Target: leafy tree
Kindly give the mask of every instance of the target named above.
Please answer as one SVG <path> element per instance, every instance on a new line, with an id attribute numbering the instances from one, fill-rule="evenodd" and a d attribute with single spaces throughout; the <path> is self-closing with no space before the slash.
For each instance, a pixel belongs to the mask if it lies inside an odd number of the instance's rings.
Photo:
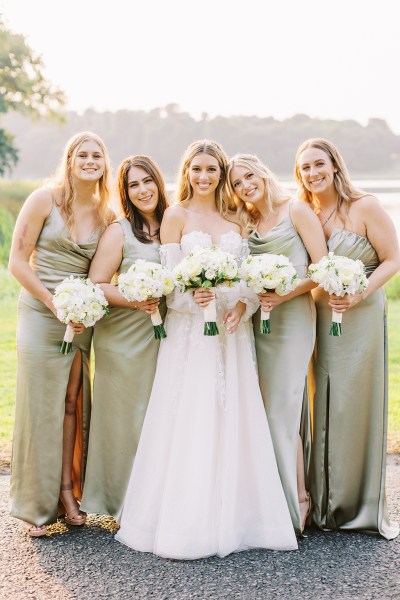
<path id="1" fill-rule="evenodd" d="M 16 111 L 33 117 L 46 116 L 57 116 L 65 101 L 64 93 L 60 90 L 52 87 L 51 83 L 45 79 L 42 72 L 43 66 L 42 60 L 27 44 L 24 36 L 10 31 L 0 17 L 0 113 L 5 113 L 9 111 Z M 18 159 L 18 151 L 14 144 L 14 137 L 4 129 L 0 129 L 0 175 L 4 175 L 6 170 L 11 170 L 12 166 L 16 164 Z"/>

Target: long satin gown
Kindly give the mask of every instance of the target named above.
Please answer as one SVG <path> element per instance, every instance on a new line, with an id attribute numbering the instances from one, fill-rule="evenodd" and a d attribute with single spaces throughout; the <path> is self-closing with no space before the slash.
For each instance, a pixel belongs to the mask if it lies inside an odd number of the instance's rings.
<path id="1" fill-rule="evenodd" d="M 75 444 L 72 479 L 75 496 L 80 500 L 84 477 L 90 415 L 91 392 L 89 362 L 92 328 L 88 328 L 73 338 L 73 352 L 67 355 L 61 354 L 59 350 L 66 328 L 44 304 L 22 289 L 18 304 L 17 347 L 18 368 L 17 381 L 16 408 L 11 471 L 11 515 L 38 526 L 53 523 L 57 517 L 61 478 L 63 434 L 66 391 L 72 363 L 77 350 L 81 351 L 83 373 L 77 408 L 77 432 Z M 53 201 L 52 209 L 44 224 L 31 259 L 31 266 L 43 284 L 51 291 L 67 276 L 87 276 L 90 263 L 97 246 L 100 229 L 96 230 L 85 244 L 77 244 L 72 240 L 61 214 Z"/>
<path id="2" fill-rule="evenodd" d="M 137 550 L 175 559 L 193 559 L 213 555 L 224 556 L 230 553 L 253 548 L 289 550 L 298 548 L 279 476 L 257 377 L 250 317 L 252 310 L 250 304 L 235 333 L 229 336 L 221 322 L 226 308 L 233 308 L 241 296 L 241 285 L 230 288 L 216 288 L 217 320 L 220 334 L 213 337 L 203 336 L 204 321 L 203 311 L 194 301 L 190 292 L 183 294 L 176 292 L 166 299 L 169 307 L 166 322 L 168 337 L 161 342 L 154 383 L 126 496 L 117 540 Z M 197 245 L 207 247 L 213 243 L 207 233 L 196 231 L 183 236 L 180 244 L 162 246 L 164 261 L 172 267 Z M 234 231 L 221 236 L 220 246 L 240 258 L 243 242 L 241 236 Z"/>
<path id="3" fill-rule="evenodd" d="M 150 316 L 141 310 L 113 307 L 108 317 L 102 319 L 95 325 L 93 340 L 95 359 L 95 369 L 92 412 L 88 455 L 85 484 L 81 508 L 87 512 L 112 514 L 118 521 L 121 510 L 153 382 L 159 346 L 159 341 L 155 339 L 153 327 Z M 155 242 L 146 244 L 139 241 L 134 235 L 129 221 L 125 218 L 119 221 L 124 234 L 123 257 L 117 273 L 124 273 L 138 258 L 160 263 L 159 244 Z M 160 314 L 165 315 L 165 302 L 160 303 Z"/>
<path id="4" fill-rule="evenodd" d="M 387 347 L 386 300 L 383 288 L 378 289 L 366 299 L 344 313 L 342 324 L 342 337 L 329 336 L 332 312 L 328 304 L 328 295 L 317 287 L 313 293 L 317 309 L 317 341 L 313 364 L 314 382 L 312 386 L 313 404 L 313 446 L 311 464 L 311 490 L 314 508 L 313 517 L 316 524 L 322 529 L 358 530 L 370 533 L 378 533 L 389 540 L 395 538 L 399 532 L 398 524 L 390 522 L 387 511 L 385 493 L 385 469 L 388 397 L 387 390 Z M 354 259 L 360 259 L 365 265 L 369 276 L 379 264 L 378 256 L 368 239 L 350 231 L 335 229 L 327 243 L 329 251 Z"/>
<path id="5" fill-rule="evenodd" d="M 267 415 L 281 479 L 295 530 L 300 533 L 300 519 L 296 472 L 298 441 L 299 432 L 301 435 L 304 454 L 304 467 L 306 479 L 308 472 L 311 448 L 310 412 L 306 388 L 307 374 L 315 340 L 315 307 L 310 293 L 306 293 L 277 305 L 270 314 L 271 334 L 260 333 L 260 310 L 253 316 L 253 321 L 260 386 Z M 304 278 L 308 269 L 309 258 L 305 247 L 293 224 L 290 215 L 262 237 L 256 232 L 249 237 L 249 252 L 254 255 L 266 253 L 284 255 L 292 262 L 299 277 Z"/>

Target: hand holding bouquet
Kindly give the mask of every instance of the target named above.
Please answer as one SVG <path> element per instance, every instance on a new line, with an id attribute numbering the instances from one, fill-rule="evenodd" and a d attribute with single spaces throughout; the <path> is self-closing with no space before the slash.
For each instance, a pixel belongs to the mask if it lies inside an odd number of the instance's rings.
<path id="1" fill-rule="evenodd" d="M 138 259 L 135 263 L 130 266 L 127 272 L 119 275 L 118 280 L 118 287 L 122 296 L 129 301 L 142 302 L 146 300 L 159 298 L 168 294 L 174 289 L 174 284 L 171 272 L 167 269 L 158 263 Z M 154 334 L 156 339 L 166 338 L 166 334 L 158 307 L 155 312 L 150 315 L 154 328 Z"/>
<path id="2" fill-rule="evenodd" d="M 234 256 L 216 246 L 212 246 L 207 248 L 197 247 L 174 268 L 173 273 L 176 286 L 184 292 L 198 288 L 211 289 L 217 286 L 232 286 L 235 282 L 239 281 L 237 264 Z M 216 302 L 213 298 L 205 309 L 204 307 L 204 335 L 210 336 L 214 336 L 219 333 L 216 321 Z"/>
<path id="3" fill-rule="evenodd" d="M 66 331 L 59 351 L 66 355 L 72 351 L 72 342 L 74 335 L 72 327 L 67 323 L 72 322 L 82 323 L 86 327 L 91 327 L 108 312 L 108 303 L 99 285 L 93 283 L 88 279 L 70 276 L 62 281 L 55 289 L 53 299 L 53 304 L 57 311 L 57 316 L 60 321 L 67 324 Z"/>
<path id="4" fill-rule="evenodd" d="M 321 259 L 318 263 L 310 265 L 307 276 L 319 286 L 331 295 L 341 296 L 362 293 L 367 287 L 369 282 L 366 276 L 364 264 L 359 260 L 354 260 L 347 257 L 335 255 L 332 251 L 329 254 Z M 336 336 L 341 336 L 342 332 L 342 314 L 332 310 L 332 324 L 329 335 Z"/>
<path id="5" fill-rule="evenodd" d="M 285 255 L 278 255 L 265 253 L 263 254 L 249 256 L 242 264 L 240 271 L 240 275 L 246 283 L 248 287 L 258 294 L 273 291 L 280 296 L 284 296 L 288 294 L 296 288 L 300 281 L 294 267 Z M 270 312 L 266 311 L 261 306 L 260 333 L 269 334 L 271 330 L 270 325 Z"/>

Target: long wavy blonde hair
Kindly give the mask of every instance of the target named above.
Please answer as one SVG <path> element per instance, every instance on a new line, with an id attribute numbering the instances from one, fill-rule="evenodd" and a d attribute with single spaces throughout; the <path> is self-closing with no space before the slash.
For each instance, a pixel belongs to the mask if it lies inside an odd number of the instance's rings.
<path id="1" fill-rule="evenodd" d="M 292 196 L 289 192 L 282 187 L 273 173 L 256 155 L 246 154 L 237 154 L 229 160 L 227 171 L 227 193 L 230 204 L 236 205 L 237 209 L 237 216 L 245 229 L 251 231 L 256 230 L 260 219 L 260 214 L 256 207 L 250 203 L 245 202 L 238 197 L 232 184 L 230 175 L 234 167 L 240 166 L 245 168 L 264 180 L 265 188 L 265 199 L 269 212 L 274 213 L 275 209 L 290 200 Z"/>
<path id="2" fill-rule="evenodd" d="M 74 217 L 73 206 L 76 196 L 76 190 L 73 175 L 73 165 L 77 154 L 82 144 L 87 141 L 93 141 L 98 144 L 101 149 L 104 160 L 104 172 L 97 183 L 96 188 L 98 219 L 100 225 L 105 226 L 110 223 L 114 215 L 109 207 L 110 193 L 110 164 L 106 148 L 104 143 L 100 137 L 94 133 L 85 131 L 76 134 L 68 140 L 65 146 L 63 155 L 54 175 L 48 181 L 49 185 L 54 188 L 58 187 L 61 191 L 61 200 L 60 207 L 66 221 L 67 226 L 71 229 L 74 223 Z"/>
<path id="3" fill-rule="evenodd" d="M 215 192 L 215 199 L 217 208 L 221 216 L 225 217 L 230 213 L 230 208 L 225 191 L 225 187 L 227 168 L 227 157 L 223 149 L 218 143 L 208 140 L 198 140 L 189 145 L 182 158 L 178 176 L 176 198 L 178 202 L 190 200 L 193 196 L 193 189 L 189 180 L 189 169 L 192 161 L 198 154 L 207 154 L 215 158 L 218 162 L 221 172 L 221 177 Z"/>
<path id="4" fill-rule="evenodd" d="M 352 184 L 345 162 L 339 151 L 333 143 L 323 138 L 311 138 L 303 142 L 299 147 L 296 153 L 294 176 L 299 186 L 298 195 L 301 200 L 307 203 L 314 209 L 319 208 L 319 204 L 315 195 L 306 188 L 302 180 L 300 166 L 300 157 L 303 151 L 309 148 L 315 148 L 323 151 L 329 158 L 335 170 L 333 181 L 337 196 L 337 211 L 342 220 L 344 213 L 348 213 L 351 203 L 368 194 Z"/>

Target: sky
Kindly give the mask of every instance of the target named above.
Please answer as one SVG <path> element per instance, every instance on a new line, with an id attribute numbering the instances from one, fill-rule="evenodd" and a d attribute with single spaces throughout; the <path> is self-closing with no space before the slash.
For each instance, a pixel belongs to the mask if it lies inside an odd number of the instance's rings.
<path id="1" fill-rule="evenodd" d="M 25 35 L 29 44 L 43 59 L 46 77 L 66 92 L 67 108 L 81 113 L 89 107 L 100 111 L 126 109 L 147 111 L 173 102 L 197 118 L 204 112 L 211 116 L 254 115 L 285 119 L 302 112 L 314 118 L 354 119 L 366 126 L 369 118 L 384 118 L 395 133 L 400 134 L 400 2 L 395 0 L 99 0 L 92 2 L 81 0 L 0 0 L 0 13 L 10 29 Z"/>

